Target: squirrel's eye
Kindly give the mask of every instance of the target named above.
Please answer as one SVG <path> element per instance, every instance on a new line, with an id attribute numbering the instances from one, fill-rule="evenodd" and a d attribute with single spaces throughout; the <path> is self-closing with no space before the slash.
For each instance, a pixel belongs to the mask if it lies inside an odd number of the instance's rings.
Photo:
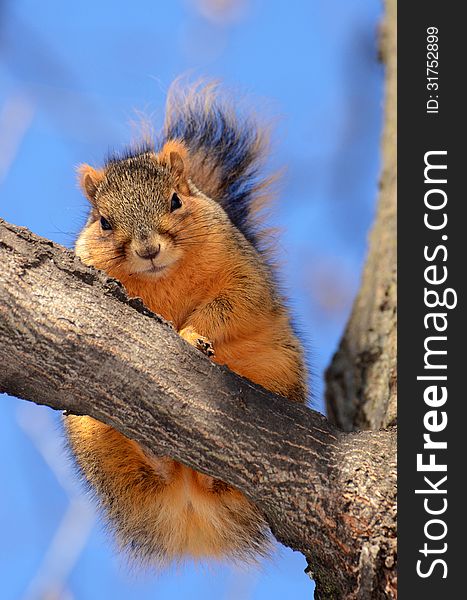
<path id="1" fill-rule="evenodd" d="M 172 196 L 171 200 L 171 204 L 170 209 L 171 212 L 178 209 L 182 206 L 182 203 L 180 199 L 177 194 L 174 193 Z"/>
<path id="2" fill-rule="evenodd" d="M 111 224 L 103 217 L 101 217 L 100 220 L 100 224 L 103 230 L 111 230 L 112 228 Z"/>

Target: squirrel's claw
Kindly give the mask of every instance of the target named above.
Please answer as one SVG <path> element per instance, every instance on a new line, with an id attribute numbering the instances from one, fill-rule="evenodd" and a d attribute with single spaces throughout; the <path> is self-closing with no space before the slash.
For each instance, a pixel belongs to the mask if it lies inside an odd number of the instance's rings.
<path id="1" fill-rule="evenodd" d="M 180 336 L 207 356 L 211 358 L 215 356 L 214 348 L 212 343 L 205 337 L 199 334 L 190 326 L 183 329 L 179 332 Z"/>
<path id="2" fill-rule="evenodd" d="M 211 342 L 205 338 L 203 337 L 202 337 L 197 339 L 196 347 L 209 357 L 211 357 L 211 358 L 215 356 L 214 348 Z"/>

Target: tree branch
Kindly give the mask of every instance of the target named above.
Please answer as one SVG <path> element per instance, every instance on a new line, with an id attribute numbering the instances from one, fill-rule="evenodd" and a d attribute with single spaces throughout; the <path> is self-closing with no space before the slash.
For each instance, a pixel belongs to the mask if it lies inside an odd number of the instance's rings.
<path id="1" fill-rule="evenodd" d="M 74 414 L 87 414 L 110 425 L 156 453 L 163 452 L 182 463 L 236 486 L 261 509 L 279 541 L 304 554 L 311 565 L 317 584 L 316 598 L 389 598 L 395 586 L 395 431 L 341 433 L 320 414 L 269 392 L 214 363 L 185 343 L 164 320 L 147 310 L 138 299 L 129 299 L 120 284 L 82 263 L 68 250 L 0 220 L 0 391 Z"/>

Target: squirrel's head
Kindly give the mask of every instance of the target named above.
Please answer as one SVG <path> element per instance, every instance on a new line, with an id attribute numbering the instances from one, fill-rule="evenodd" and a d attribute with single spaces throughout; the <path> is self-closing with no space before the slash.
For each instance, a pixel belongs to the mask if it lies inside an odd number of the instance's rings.
<path id="1" fill-rule="evenodd" d="M 169 140 L 158 154 L 149 151 L 120 159 L 111 159 L 104 168 L 97 170 L 86 164 L 79 167 L 80 184 L 91 204 L 91 214 L 84 233 L 78 239 L 77 252 L 85 261 L 113 274 L 123 271 L 127 274 L 154 277 L 161 276 L 182 257 L 188 246 L 195 198 L 191 194 L 187 171 L 187 151 L 182 143 Z"/>

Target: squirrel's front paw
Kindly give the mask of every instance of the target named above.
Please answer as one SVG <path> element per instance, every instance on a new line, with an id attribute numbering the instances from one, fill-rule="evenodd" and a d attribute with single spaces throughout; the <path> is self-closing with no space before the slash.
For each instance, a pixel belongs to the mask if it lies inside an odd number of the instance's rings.
<path id="1" fill-rule="evenodd" d="M 190 326 L 180 330 L 179 335 L 189 343 L 195 347 L 209 357 L 214 357 L 215 355 L 213 344 L 205 337 L 199 334 Z"/>

